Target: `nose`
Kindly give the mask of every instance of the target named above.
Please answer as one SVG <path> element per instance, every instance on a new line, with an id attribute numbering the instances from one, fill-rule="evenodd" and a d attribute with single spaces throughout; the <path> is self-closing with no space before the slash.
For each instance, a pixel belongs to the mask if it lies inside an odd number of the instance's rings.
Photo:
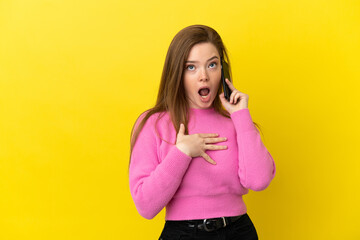
<path id="1" fill-rule="evenodd" d="M 207 69 L 202 69 L 200 72 L 200 81 L 208 81 L 208 74 L 206 70 Z"/>

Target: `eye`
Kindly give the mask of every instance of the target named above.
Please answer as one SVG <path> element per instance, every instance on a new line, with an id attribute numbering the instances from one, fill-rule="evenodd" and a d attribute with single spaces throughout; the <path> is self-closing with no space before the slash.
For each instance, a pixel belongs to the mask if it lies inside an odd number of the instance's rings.
<path id="1" fill-rule="evenodd" d="M 209 66 L 211 67 L 209 68 L 214 68 L 216 65 L 215 61 L 214 63 L 213 61 Z"/>
<path id="2" fill-rule="evenodd" d="M 189 70 L 194 70 L 194 65 L 190 65 L 186 66 L 186 69 Z"/>

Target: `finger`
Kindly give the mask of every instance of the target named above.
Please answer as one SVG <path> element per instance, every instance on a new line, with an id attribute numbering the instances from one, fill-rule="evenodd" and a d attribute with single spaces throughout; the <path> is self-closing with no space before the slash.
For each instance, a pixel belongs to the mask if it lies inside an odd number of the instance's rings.
<path id="1" fill-rule="evenodd" d="M 206 161 L 210 163 L 215 165 L 217 163 L 215 161 L 211 159 L 209 155 L 207 155 L 204 151 L 201 155 Z"/>
<path id="2" fill-rule="evenodd" d="M 240 97 L 244 95 L 244 94 L 240 92 L 236 92 L 236 93 L 233 99 L 234 104 L 236 104 L 239 98 L 242 98 Z"/>
<path id="3" fill-rule="evenodd" d="M 228 85 L 230 89 L 230 90 L 234 91 L 232 90 L 236 90 L 236 89 L 232 83 L 228 78 L 224 79 L 226 80 L 226 82 Z"/>
<path id="4" fill-rule="evenodd" d="M 230 98 L 231 103 L 235 104 L 237 101 L 237 100 L 241 95 L 241 93 L 237 91 L 232 92 L 235 94 L 231 95 L 231 100 Z"/>
<path id="5" fill-rule="evenodd" d="M 204 149 L 209 150 L 222 150 L 227 149 L 227 146 L 225 145 L 212 145 L 208 144 L 204 146 Z"/>
<path id="6" fill-rule="evenodd" d="M 230 97 L 230 101 L 228 102 L 233 103 L 234 101 L 234 96 L 238 93 L 237 90 L 235 90 L 231 93 Z"/>
<path id="7" fill-rule="evenodd" d="M 227 104 L 227 100 L 226 100 L 223 92 L 220 94 L 219 95 L 220 100 L 224 106 Z"/>
<path id="8" fill-rule="evenodd" d="M 225 137 L 221 137 L 223 138 L 205 138 L 205 143 L 214 143 L 226 141 L 228 139 Z"/>
<path id="9" fill-rule="evenodd" d="M 227 98 L 226 100 L 225 96 L 223 91 L 220 95 L 219 93 L 219 97 L 221 101 L 227 101 Z"/>
<path id="10" fill-rule="evenodd" d="M 219 135 L 215 133 L 199 133 L 199 136 L 203 138 L 212 137 L 216 137 Z"/>
<path id="11" fill-rule="evenodd" d="M 241 93 L 238 92 L 234 97 L 234 103 L 236 104 L 241 97 Z"/>
<path id="12" fill-rule="evenodd" d="M 223 92 L 219 94 L 219 97 L 221 101 L 224 97 L 224 93 Z"/>
<path id="13" fill-rule="evenodd" d="M 185 129 L 184 124 L 181 123 L 180 126 L 178 134 L 179 135 L 181 136 L 185 134 Z"/>

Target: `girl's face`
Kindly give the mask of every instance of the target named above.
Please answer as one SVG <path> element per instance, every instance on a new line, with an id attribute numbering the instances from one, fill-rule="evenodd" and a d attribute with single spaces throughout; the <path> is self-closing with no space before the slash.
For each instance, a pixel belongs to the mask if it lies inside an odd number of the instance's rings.
<path id="1" fill-rule="evenodd" d="M 212 103 L 215 98 L 217 94 L 221 78 L 221 68 L 220 57 L 218 52 L 215 46 L 211 43 L 205 42 L 207 43 L 201 43 L 194 45 L 190 51 L 188 58 L 185 64 L 184 77 L 184 84 L 186 95 L 190 108 L 194 108 L 203 109 L 211 107 Z"/>

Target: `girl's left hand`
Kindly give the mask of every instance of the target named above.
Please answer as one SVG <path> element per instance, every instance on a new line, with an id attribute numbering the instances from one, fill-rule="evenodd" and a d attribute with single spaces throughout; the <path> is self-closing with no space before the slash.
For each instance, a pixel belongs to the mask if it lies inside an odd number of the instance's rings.
<path id="1" fill-rule="evenodd" d="M 249 97 L 248 95 L 237 90 L 230 81 L 226 78 L 225 80 L 229 87 L 232 92 L 230 96 L 230 101 L 227 101 L 225 98 L 224 93 L 221 93 L 219 96 L 222 103 L 222 104 L 227 111 L 231 114 L 236 111 L 243 109 L 248 108 L 248 101 Z M 241 99 L 240 100 L 240 101 L 237 100 Z"/>

